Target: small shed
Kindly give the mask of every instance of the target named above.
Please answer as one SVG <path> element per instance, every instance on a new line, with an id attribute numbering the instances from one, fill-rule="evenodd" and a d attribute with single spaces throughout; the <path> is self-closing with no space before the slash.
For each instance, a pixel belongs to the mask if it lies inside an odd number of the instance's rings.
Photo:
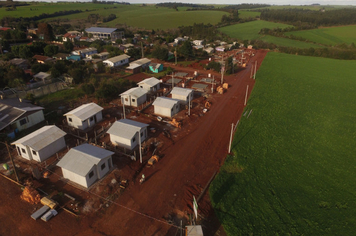
<path id="1" fill-rule="evenodd" d="M 98 122 L 102 120 L 102 112 L 103 108 L 94 103 L 89 103 L 81 106 L 63 115 L 67 118 L 68 125 L 78 129 L 84 130 L 87 128 L 92 126 Z"/>
<path id="2" fill-rule="evenodd" d="M 189 103 L 189 101 L 191 101 L 193 97 L 194 90 L 192 89 L 178 87 L 174 87 L 171 92 L 173 100 L 174 99 L 176 99 L 181 101 L 185 104 Z"/>
<path id="3" fill-rule="evenodd" d="M 179 112 L 179 100 L 174 99 L 165 97 L 157 97 L 153 103 L 154 109 L 154 113 L 157 115 L 159 115 L 167 117 L 172 117 Z"/>
<path id="4" fill-rule="evenodd" d="M 150 71 L 152 71 L 154 73 L 158 73 L 162 71 L 163 69 L 163 64 L 157 63 L 151 63 L 149 66 Z"/>
<path id="5" fill-rule="evenodd" d="M 133 150 L 139 143 L 145 141 L 148 136 L 147 131 L 148 124 L 146 124 L 139 122 L 127 119 L 122 119 L 120 120 L 115 122 L 110 128 L 107 132 L 110 136 L 110 141 L 111 141 L 113 145 L 117 145 L 123 147 Z"/>
<path id="6" fill-rule="evenodd" d="M 147 91 L 142 88 L 138 87 L 136 87 L 128 90 L 121 94 L 120 93 L 122 105 L 123 104 L 129 106 L 137 107 L 146 102 L 147 98 Z"/>
<path id="7" fill-rule="evenodd" d="M 137 84 L 140 88 L 142 88 L 148 92 L 154 92 L 160 89 L 160 80 L 154 77 L 149 78 L 145 79 Z"/>
<path id="8" fill-rule="evenodd" d="M 88 188 L 94 183 L 98 180 L 103 178 L 113 167 L 112 158 L 113 152 L 86 143 L 79 146 L 75 147 L 71 149 L 67 153 L 56 165 L 62 168 L 63 177 L 69 179 L 69 180 L 86 188 Z"/>
<path id="9" fill-rule="evenodd" d="M 10 144 L 17 146 L 16 147 L 18 155 L 28 160 L 33 160 L 41 162 L 47 159 L 53 155 L 57 152 L 65 148 L 66 146 L 64 137 L 66 133 L 54 125 L 48 125 L 50 126 L 45 126 L 38 130 Z"/>
<path id="10" fill-rule="evenodd" d="M 140 69 L 144 69 L 148 68 L 151 62 L 151 60 L 147 58 L 142 58 L 140 59 L 139 59 L 130 63 L 129 65 L 130 66 L 126 68 L 126 71 L 133 73 L 133 74 L 138 73 L 142 70 Z"/>
<path id="11" fill-rule="evenodd" d="M 103 61 L 103 63 L 109 67 L 115 67 L 120 66 L 126 64 L 130 63 L 129 62 L 129 58 L 131 57 L 125 54 L 122 54 L 124 55 L 120 55 L 115 57 L 113 57 Z"/>

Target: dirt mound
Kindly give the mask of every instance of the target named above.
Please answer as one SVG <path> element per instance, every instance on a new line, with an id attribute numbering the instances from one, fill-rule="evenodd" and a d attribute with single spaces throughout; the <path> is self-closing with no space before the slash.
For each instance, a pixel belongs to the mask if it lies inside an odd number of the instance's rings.
<path id="1" fill-rule="evenodd" d="M 38 192 L 38 191 L 33 188 L 32 187 L 26 186 L 22 193 L 21 198 L 23 200 L 32 204 L 36 204 L 40 202 L 41 198 Z"/>

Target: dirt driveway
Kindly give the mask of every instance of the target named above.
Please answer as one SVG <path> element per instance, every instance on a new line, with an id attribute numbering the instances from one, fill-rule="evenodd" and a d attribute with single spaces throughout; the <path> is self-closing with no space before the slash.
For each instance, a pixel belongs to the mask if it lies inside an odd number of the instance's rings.
<path id="1" fill-rule="evenodd" d="M 243 112 L 246 88 L 249 84 L 249 96 L 255 81 L 250 76 L 251 67 L 257 59 L 259 67 L 267 51 L 255 51 L 257 52 L 245 69 L 236 74 L 224 78 L 230 85 L 229 89 L 222 95 L 217 95 L 212 107 L 204 116 L 197 119 L 190 117 L 189 126 L 184 128 L 190 132 L 185 132 L 169 144 L 165 145 L 161 153 L 164 157 L 151 168 L 144 168 L 142 172 L 146 177 L 146 182 L 141 185 L 137 181 L 131 183 L 115 203 L 91 215 L 77 219 L 67 213 L 62 212 L 46 223 L 39 220 L 35 221 L 29 217 L 34 207 L 21 201 L 19 197 L 21 190 L 16 185 L 0 177 L 0 220 L 1 224 L 0 235 L 108 235 L 135 235 L 139 236 L 168 235 L 176 235 L 180 221 L 186 222 L 189 214 L 193 215 L 192 204 L 192 198 L 199 196 L 201 192 L 215 172 L 219 170 L 228 152 L 228 144 L 230 135 L 231 123 L 236 124 Z M 225 235 L 212 210 L 207 191 L 199 203 L 199 213 L 202 217 L 204 235 L 214 235 L 218 230 L 220 235 Z"/>

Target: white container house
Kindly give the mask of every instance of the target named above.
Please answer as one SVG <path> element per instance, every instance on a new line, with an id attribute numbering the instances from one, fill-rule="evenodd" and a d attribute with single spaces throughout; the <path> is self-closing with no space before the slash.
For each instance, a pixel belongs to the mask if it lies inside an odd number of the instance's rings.
<path id="1" fill-rule="evenodd" d="M 81 130 L 84 130 L 94 125 L 98 122 L 102 120 L 102 112 L 103 108 L 94 103 L 89 103 L 81 106 L 63 115 L 66 116 L 68 125 Z"/>
<path id="2" fill-rule="evenodd" d="M 146 102 L 147 98 L 147 91 L 139 87 L 135 87 L 128 90 L 121 94 L 120 93 L 122 105 L 137 107 Z"/>
<path id="3" fill-rule="evenodd" d="M 179 100 L 174 99 L 165 97 L 157 97 L 153 103 L 154 108 L 154 112 L 156 115 L 168 117 L 172 117 L 179 112 Z"/>

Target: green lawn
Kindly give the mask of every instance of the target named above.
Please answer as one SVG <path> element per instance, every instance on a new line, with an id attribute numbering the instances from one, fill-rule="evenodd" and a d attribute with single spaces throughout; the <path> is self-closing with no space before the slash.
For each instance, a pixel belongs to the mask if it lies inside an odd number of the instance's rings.
<path id="1" fill-rule="evenodd" d="M 256 20 L 258 21 L 253 21 L 240 24 L 237 24 L 220 28 L 219 30 L 224 33 L 233 38 L 241 40 L 250 40 L 257 39 L 265 41 L 271 43 L 273 43 L 279 46 L 293 47 L 304 48 L 317 47 L 321 46 L 310 43 L 293 40 L 285 38 L 281 38 L 267 35 L 263 35 L 259 34 L 260 30 L 263 28 L 269 28 L 271 29 L 279 27 L 280 28 L 285 28 L 291 26 L 286 24 L 276 23 L 260 20 Z"/>
<path id="2" fill-rule="evenodd" d="M 286 35 L 293 35 L 302 37 L 309 40 L 310 41 L 326 45 L 332 45 L 344 43 L 348 44 L 355 43 L 356 45 L 356 25 L 349 25 L 351 26 L 336 27 L 324 28 L 309 30 L 290 32 L 286 33 Z"/>
<path id="3" fill-rule="evenodd" d="M 228 157 L 220 172 L 212 183 L 209 192 L 216 213 L 228 235 L 354 235 L 356 220 L 356 204 L 355 200 L 356 190 L 354 186 L 356 159 L 354 154 L 356 143 L 356 105 L 355 101 L 356 83 L 354 76 L 355 61 L 348 61 L 273 53 L 268 53 L 256 77 L 256 83 L 245 111 L 252 114 L 242 117 L 233 140 L 233 156 Z"/>

